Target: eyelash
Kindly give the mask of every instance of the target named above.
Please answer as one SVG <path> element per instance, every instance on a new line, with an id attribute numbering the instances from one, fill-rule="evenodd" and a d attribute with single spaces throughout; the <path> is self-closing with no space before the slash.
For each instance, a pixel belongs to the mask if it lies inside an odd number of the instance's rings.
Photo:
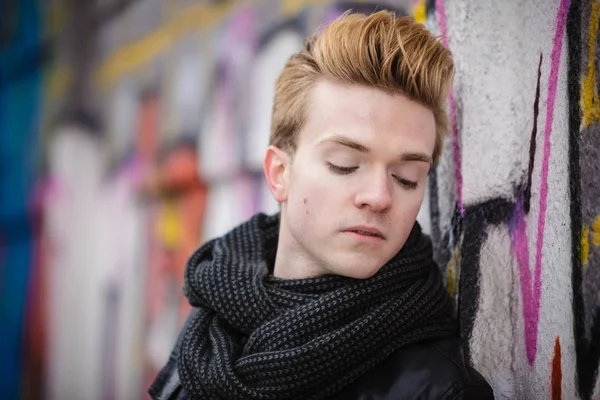
<path id="1" fill-rule="evenodd" d="M 337 174 L 342 175 L 347 175 L 357 170 L 359 167 L 343 167 L 335 165 L 331 163 L 327 162 L 327 165 L 331 171 Z M 419 183 L 406 180 L 393 175 L 394 179 L 403 187 L 407 189 L 416 189 Z"/>
<path id="2" fill-rule="evenodd" d="M 410 181 L 396 177 L 394 175 L 394 177 L 398 182 L 401 185 L 405 188 L 408 189 L 412 190 L 417 188 L 418 184 L 417 182 Z"/>
<path id="3" fill-rule="evenodd" d="M 358 167 L 344 167 L 338 166 L 328 162 L 327 164 L 329 168 L 331 171 L 340 175 L 346 175 L 351 173 L 358 169 Z"/>

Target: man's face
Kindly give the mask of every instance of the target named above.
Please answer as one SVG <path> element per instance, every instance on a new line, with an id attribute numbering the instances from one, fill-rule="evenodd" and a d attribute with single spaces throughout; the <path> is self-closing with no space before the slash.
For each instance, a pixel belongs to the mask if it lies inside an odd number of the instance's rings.
<path id="1" fill-rule="evenodd" d="M 390 95 L 379 89 L 320 81 L 311 90 L 306 122 L 300 133 L 295 154 L 287 157 L 282 169 L 281 226 L 275 273 L 285 277 L 305 277 L 326 274 L 334 274 L 357 278 L 370 278 L 402 248 L 414 224 L 423 199 L 427 176 L 435 143 L 436 128 L 433 113 L 425 107 L 401 95 Z"/>

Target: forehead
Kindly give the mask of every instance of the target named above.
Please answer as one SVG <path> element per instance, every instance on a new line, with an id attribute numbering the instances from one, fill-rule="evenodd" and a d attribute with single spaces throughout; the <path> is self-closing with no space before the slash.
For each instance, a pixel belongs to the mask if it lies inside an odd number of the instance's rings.
<path id="1" fill-rule="evenodd" d="M 319 80 L 311 89 L 309 94 L 305 125 L 300 133 L 299 144 L 316 145 L 329 136 L 342 135 L 376 150 L 417 151 L 432 154 L 435 143 L 436 126 L 432 111 L 426 107 L 400 94 L 391 94 L 376 88 L 357 85 L 335 83 L 327 80 Z"/>

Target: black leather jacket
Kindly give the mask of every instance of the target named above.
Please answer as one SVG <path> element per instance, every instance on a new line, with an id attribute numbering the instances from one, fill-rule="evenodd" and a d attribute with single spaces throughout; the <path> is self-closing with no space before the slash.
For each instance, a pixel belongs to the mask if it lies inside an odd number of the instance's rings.
<path id="1" fill-rule="evenodd" d="M 494 400 L 493 392 L 490 386 L 480 374 L 465 363 L 459 339 L 450 338 L 433 342 L 417 344 L 405 347 L 392 354 L 387 360 L 364 375 L 330 400 L 475 400 Z M 177 370 L 176 354 L 180 343 L 177 343 L 168 363 L 158 375 L 149 392 L 153 399 L 168 400 L 188 400 L 189 396 L 181 384 Z"/>
<path id="2" fill-rule="evenodd" d="M 459 339 L 450 338 L 433 342 L 411 345 L 397 351 L 384 362 L 364 375 L 330 400 L 460 400 L 494 400 L 492 388 L 478 372 L 466 364 Z"/>

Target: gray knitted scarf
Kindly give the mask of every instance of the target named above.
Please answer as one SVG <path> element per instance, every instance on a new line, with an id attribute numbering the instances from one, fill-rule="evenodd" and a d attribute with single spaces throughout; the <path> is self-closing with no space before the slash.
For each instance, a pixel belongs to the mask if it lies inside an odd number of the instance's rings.
<path id="1" fill-rule="evenodd" d="M 433 260 L 431 243 L 416 223 L 404 248 L 371 279 L 361 280 L 331 275 L 306 279 L 283 280 L 270 276 L 269 269 L 273 265 L 278 239 L 279 217 L 259 214 L 223 237 L 206 243 L 190 258 L 185 274 L 185 292 L 191 305 L 200 310 L 184 331 L 179 355 L 178 368 L 182 383 L 193 399 L 324 399 L 339 391 L 400 348 L 412 343 L 452 335 L 455 327 L 450 299 L 443 285 L 440 272 Z"/>

